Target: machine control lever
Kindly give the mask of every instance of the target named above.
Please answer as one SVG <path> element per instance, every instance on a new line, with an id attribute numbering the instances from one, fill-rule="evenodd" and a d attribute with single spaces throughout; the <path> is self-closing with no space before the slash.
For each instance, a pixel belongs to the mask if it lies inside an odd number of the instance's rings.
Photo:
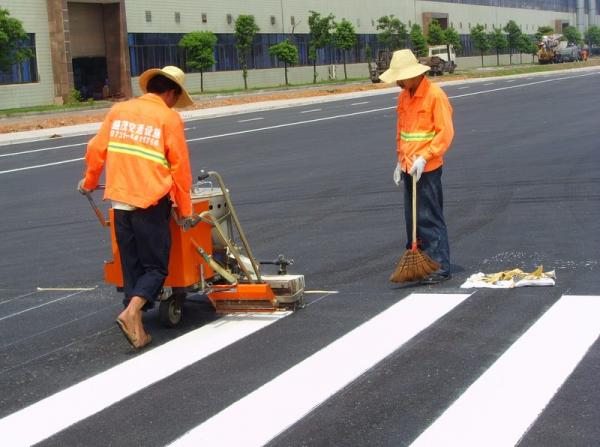
<path id="1" fill-rule="evenodd" d="M 260 261 L 260 265 L 279 265 L 278 271 L 278 275 L 287 275 L 287 267 L 294 264 L 294 259 L 287 259 L 284 255 L 280 254 L 275 260 L 269 261 Z"/>

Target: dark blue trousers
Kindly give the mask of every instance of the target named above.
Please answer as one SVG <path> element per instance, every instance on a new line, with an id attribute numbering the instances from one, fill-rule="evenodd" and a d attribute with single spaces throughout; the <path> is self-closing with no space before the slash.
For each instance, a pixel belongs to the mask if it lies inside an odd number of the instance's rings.
<path id="1" fill-rule="evenodd" d="M 417 184 L 417 239 L 419 243 L 419 248 L 434 260 L 441 264 L 439 274 L 450 274 L 450 254 L 447 229 L 443 214 L 443 193 L 441 180 L 442 174 L 442 167 L 432 171 L 423 173 Z M 410 249 L 412 241 L 412 177 L 403 172 L 402 177 L 404 188 L 404 205 L 407 239 L 406 249 Z"/>
<path id="2" fill-rule="evenodd" d="M 120 257 L 124 281 L 124 303 L 126 307 L 133 296 L 139 296 L 147 300 L 144 310 L 152 308 L 162 288 L 168 272 L 169 255 L 171 244 L 171 236 L 169 226 L 171 203 L 167 195 L 155 205 L 144 209 L 139 208 L 132 211 L 114 210 L 115 232 L 120 253 Z"/>

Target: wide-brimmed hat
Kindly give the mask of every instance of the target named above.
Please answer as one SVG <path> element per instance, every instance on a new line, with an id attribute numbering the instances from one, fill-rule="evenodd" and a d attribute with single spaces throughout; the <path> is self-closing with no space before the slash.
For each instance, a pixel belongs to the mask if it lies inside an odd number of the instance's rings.
<path id="1" fill-rule="evenodd" d="M 378 77 L 385 83 L 393 83 L 399 80 L 404 80 L 416 77 L 430 70 L 430 67 L 419 63 L 412 51 L 408 49 L 402 49 L 394 52 L 388 69 Z"/>
<path id="2" fill-rule="evenodd" d="M 181 69 L 175 66 L 166 66 L 161 69 L 157 68 L 149 69 L 142 73 L 139 79 L 139 86 L 144 93 L 147 93 L 147 85 L 151 78 L 158 75 L 163 75 L 177 84 L 181 87 L 182 93 L 174 107 L 180 108 L 187 107 L 193 104 L 194 102 L 188 93 L 184 86 L 184 82 L 185 74 Z"/>

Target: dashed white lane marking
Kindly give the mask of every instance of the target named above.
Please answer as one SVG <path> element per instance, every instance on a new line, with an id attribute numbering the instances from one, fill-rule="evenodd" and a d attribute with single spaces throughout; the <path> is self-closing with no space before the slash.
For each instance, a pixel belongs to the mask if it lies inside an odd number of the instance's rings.
<path id="1" fill-rule="evenodd" d="M 494 83 L 492 82 L 488 83 L 484 83 L 483 85 L 485 86 L 494 85 Z"/>
<path id="2" fill-rule="evenodd" d="M 236 121 L 239 123 L 251 122 L 252 121 L 262 120 L 265 118 L 263 117 L 254 117 L 256 118 L 252 118 L 240 120 Z"/>
<path id="3" fill-rule="evenodd" d="M 43 148 L 24 151 L 4 154 L 0 154 L 0 158 L 2 157 L 6 157 L 20 155 L 28 154 L 47 151 L 55 150 L 59 149 L 83 146 L 87 145 L 87 143 L 75 143 L 77 144 L 72 144 L 56 146 Z"/>
<path id="4" fill-rule="evenodd" d="M 334 291 L 318 290 L 307 290 L 303 292 L 306 294 L 335 294 L 339 293 L 338 291 Z"/>
<path id="5" fill-rule="evenodd" d="M 449 445 L 465 447 L 494 446 L 514 446 L 539 415 L 577 365 L 600 334 L 600 296 L 563 296 L 532 326 L 475 382 L 428 428 L 415 440 L 411 447 Z"/>
<path id="6" fill-rule="evenodd" d="M 470 86 L 461 86 L 463 87 L 458 87 L 459 90 L 466 89 L 470 88 Z"/>
<path id="7" fill-rule="evenodd" d="M 187 142 L 193 142 L 220 138 L 270 130 L 331 120 L 384 111 L 397 108 L 392 106 L 338 115 L 330 116 L 316 119 L 300 121 L 265 127 L 221 134 L 214 135 L 203 137 L 188 139 Z M 449 96 L 449 99 L 455 99 L 464 97 L 490 93 L 504 90 L 524 87 L 538 84 L 582 77 L 599 75 L 598 72 L 577 75 L 560 77 L 511 86 L 502 87 L 494 89 L 478 91 L 459 95 Z M 0 175 L 15 172 L 40 168 L 57 165 L 75 162 L 83 160 L 83 158 L 76 158 L 58 162 L 31 166 L 2 171 L 0 171 Z M 13 155 L 19 155 L 22 153 L 16 153 Z M 49 151 L 54 148 L 48 148 Z"/>
<path id="8" fill-rule="evenodd" d="M 318 109 L 313 109 L 300 111 L 301 114 L 308 113 L 317 112 L 323 110 L 320 108 L 316 108 Z"/>
<path id="9" fill-rule="evenodd" d="M 29 446 L 45 439 L 77 422 L 82 420 L 168 376 L 287 316 L 291 312 L 278 312 L 274 314 L 245 314 L 226 316 L 136 357 L 14 413 L 0 420 L 0 438 L 4 444 L 12 446 Z"/>
<path id="10" fill-rule="evenodd" d="M 510 79 L 505 81 L 505 82 L 509 83 L 517 81 L 514 79 Z"/>
<path id="11" fill-rule="evenodd" d="M 368 101 L 365 101 L 361 102 L 351 103 L 351 106 L 354 106 L 367 104 L 370 102 Z"/>
<path id="12" fill-rule="evenodd" d="M 470 295 L 448 294 L 414 294 L 404 299 L 285 372 L 193 429 L 170 445 L 177 446 L 207 445 L 213 447 L 242 445 L 246 447 L 263 445 L 300 419 L 338 391 L 396 350 L 402 345 L 466 299 Z M 268 423 L 265 423 L 265 413 L 259 408 L 269 412 Z M 235 429 L 232 429 L 231 421 L 235 421 Z M 318 380 L 306 380 L 313 376 Z"/>

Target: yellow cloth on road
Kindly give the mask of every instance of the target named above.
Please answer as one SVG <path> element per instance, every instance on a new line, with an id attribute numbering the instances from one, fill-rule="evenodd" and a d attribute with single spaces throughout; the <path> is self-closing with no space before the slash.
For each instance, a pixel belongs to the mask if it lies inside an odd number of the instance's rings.
<path id="1" fill-rule="evenodd" d="M 471 275 L 461 286 L 461 288 L 511 288 L 529 286 L 554 286 L 556 277 L 554 270 L 546 272 L 543 271 L 543 266 L 539 266 L 532 273 L 527 273 L 520 269 L 515 269 L 503 271 L 497 273 L 485 274 L 481 272 Z"/>

